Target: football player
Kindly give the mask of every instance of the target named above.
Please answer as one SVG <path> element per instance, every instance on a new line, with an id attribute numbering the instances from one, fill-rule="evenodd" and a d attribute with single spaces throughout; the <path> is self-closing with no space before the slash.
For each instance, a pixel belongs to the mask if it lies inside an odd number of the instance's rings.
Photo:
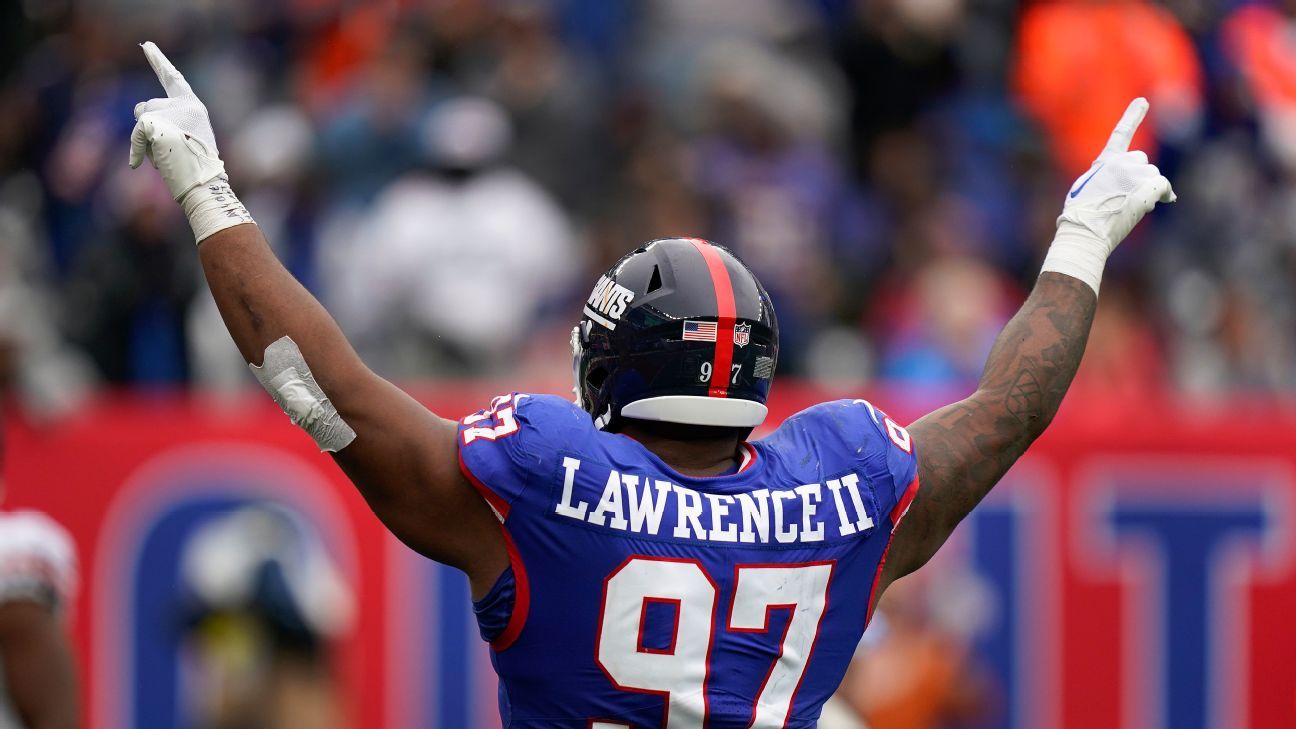
<path id="1" fill-rule="evenodd" d="M 79 725 L 79 705 L 74 663 L 63 620 L 76 580 L 75 552 L 68 534 L 48 517 L 33 511 L 0 512 L 0 729 L 52 729 L 71 728 Z"/>
<path id="2" fill-rule="evenodd" d="M 439 417 L 365 367 L 322 306 L 282 267 L 230 187 L 203 104 L 156 46 L 143 49 L 168 96 L 137 105 L 129 163 L 151 160 L 190 220 L 207 280 L 232 337 L 269 395 L 342 467 L 386 526 L 414 550 L 468 574 L 482 634 L 492 645 L 506 727 L 811 727 L 841 678 L 877 599 L 894 580 L 922 566 L 1052 419 L 1081 360 L 1107 255 L 1157 202 L 1174 200 L 1168 181 L 1128 144 L 1148 105 L 1135 99 L 1092 167 L 1067 194 L 1052 246 L 1032 294 L 997 340 L 976 393 L 904 427 L 864 400 L 831 401 L 800 412 L 758 442 L 746 438 L 763 420 L 778 353 L 778 328 L 769 298 L 752 273 L 726 249 L 692 237 L 656 240 L 628 254 L 597 281 L 573 335 L 577 400 L 523 393 L 505 394 L 458 423 Z M 507 282 L 481 281 L 479 295 L 463 306 L 506 306 Z"/>

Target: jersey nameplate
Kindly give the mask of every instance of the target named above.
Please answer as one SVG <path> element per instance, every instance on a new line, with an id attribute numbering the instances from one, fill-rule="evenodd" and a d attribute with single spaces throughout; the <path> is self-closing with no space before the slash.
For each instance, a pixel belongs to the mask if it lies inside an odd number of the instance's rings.
<path id="1" fill-rule="evenodd" d="M 770 544 L 797 544 L 823 542 L 827 534 L 842 537 L 867 534 L 876 525 L 865 504 L 873 501 L 857 473 L 783 490 L 758 489 L 730 494 L 705 493 L 669 481 L 610 470 L 605 478 L 587 472 L 606 468 L 595 464 L 581 476 L 582 460 L 564 456 L 562 489 L 555 494 L 554 514 L 626 533 L 721 543 Z M 592 476 L 601 486 L 589 482 Z"/>

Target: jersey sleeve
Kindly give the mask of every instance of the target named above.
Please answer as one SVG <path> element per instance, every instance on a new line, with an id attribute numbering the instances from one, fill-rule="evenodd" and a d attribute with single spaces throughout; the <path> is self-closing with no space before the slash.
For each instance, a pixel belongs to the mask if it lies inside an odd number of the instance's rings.
<path id="1" fill-rule="evenodd" d="M 831 401 L 813 408 L 833 432 L 832 437 L 847 456 L 861 462 L 874 487 L 880 513 L 889 517 L 893 527 L 907 510 L 918 490 L 916 449 L 909 432 L 865 399 Z"/>
<path id="2" fill-rule="evenodd" d="M 891 478 L 894 500 L 891 517 L 894 526 L 910 504 L 918 489 L 916 451 L 911 437 L 908 431 L 866 400 L 853 400 L 853 404 L 858 407 L 862 407 L 869 412 L 871 425 L 879 436 L 878 440 L 883 444 L 888 474 Z"/>
<path id="3" fill-rule="evenodd" d="M 501 520 L 506 519 L 511 506 L 539 475 L 548 473 L 555 462 L 554 454 L 570 446 L 594 428 L 587 414 L 572 402 L 555 396 L 513 393 L 494 398 L 488 407 L 460 420 L 457 440 L 461 470 L 491 506 Z"/>
<path id="4" fill-rule="evenodd" d="M 37 602 L 53 609 L 60 609 L 73 597 L 76 588 L 77 574 L 75 550 L 71 538 L 63 528 L 43 514 L 29 511 L 22 511 L 0 515 L 0 603 L 23 600 Z"/>

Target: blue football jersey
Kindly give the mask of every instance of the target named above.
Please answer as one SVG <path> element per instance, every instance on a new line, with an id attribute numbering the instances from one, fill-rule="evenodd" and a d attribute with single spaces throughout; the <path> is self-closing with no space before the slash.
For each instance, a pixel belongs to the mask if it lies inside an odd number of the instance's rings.
<path id="1" fill-rule="evenodd" d="M 500 605 L 499 593 L 511 597 L 507 620 L 482 621 L 483 632 L 492 636 L 493 661 L 500 678 L 500 708 L 506 727 L 578 727 L 582 729 L 814 727 L 822 705 L 838 687 L 863 631 L 892 533 L 917 491 L 916 462 L 909 434 L 864 400 L 843 400 L 816 405 L 788 419 L 768 437 L 745 444 L 742 468 L 731 474 L 696 478 L 678 473 L 633 438 L 597 430 L 586 411 L 555 396 L 515 394 L 495 398 L 489 408 L 464 419 L 458 431 L 461 468 L 501 519 L 512 567 L 485 602 Z"/>

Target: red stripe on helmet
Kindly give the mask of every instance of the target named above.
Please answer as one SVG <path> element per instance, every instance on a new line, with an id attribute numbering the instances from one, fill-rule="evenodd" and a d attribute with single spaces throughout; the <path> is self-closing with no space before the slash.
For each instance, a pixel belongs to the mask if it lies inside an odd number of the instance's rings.
<path id="1" fill-rule="evenodd" d="M 731 280 L 723 259 L 720 254 L 714 247 L 699 239 L 689 239 L 705 260 L 711 277 L 716 298 L 718 323 L 711 381 L 708 396 L 727 398 L 730 379 L 734 345 L 734 330 L 736 314 L 736 307 Z"/>

